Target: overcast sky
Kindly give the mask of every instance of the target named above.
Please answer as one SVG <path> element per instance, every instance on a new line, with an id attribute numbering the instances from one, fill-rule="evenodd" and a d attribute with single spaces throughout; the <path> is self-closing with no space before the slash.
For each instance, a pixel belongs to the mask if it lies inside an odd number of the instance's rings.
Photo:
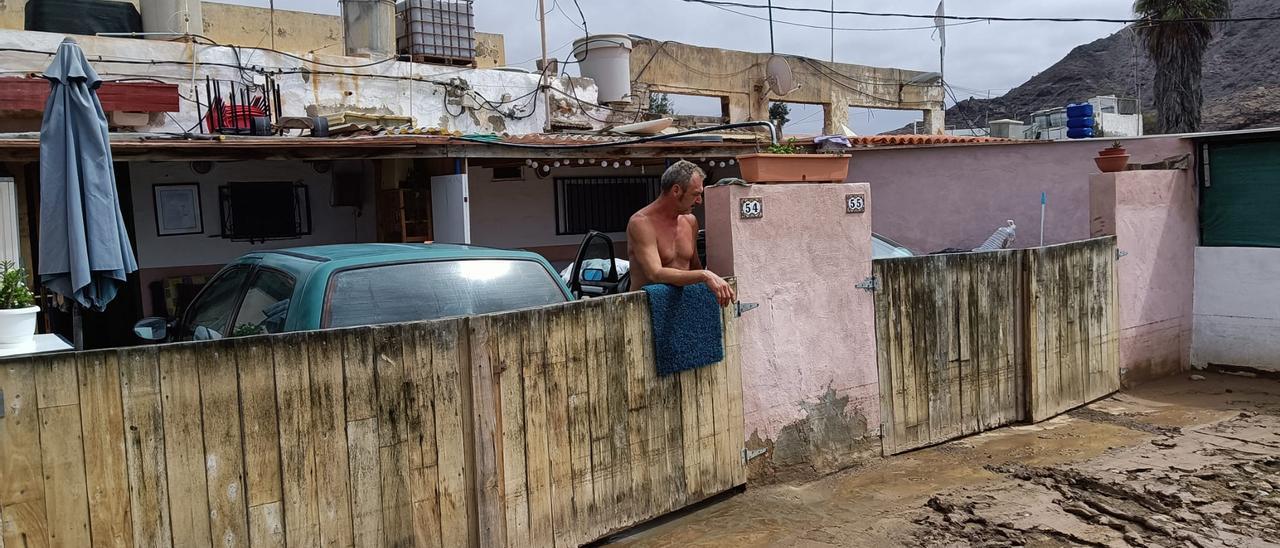
<path id="1" fill-rule="evenodd" d="M 1120 30 L 1124 25 L 1099 23 L 976 23 L 947 28 L 946 78 L 960 98 L 998 96 L 1062 58 L 1070 49 Z M 750 51 L 769 52 L 769 24 L 714 7 L 677 0 L 578 0 L 591 33 L 624 33 L 707 46 Z M 873 31 L 865 30 L 836 30 L 834 60 L 840 62 L 931 71 L 939 70 L 938 41 L 931 30 Z M 530 67 L 540 54 L 537 0 L 475 0 L 477 31 L 504 34 L 508 64 Z M 1031 16 L 1125 18 L 1132 16 L 1130 0 L 947 0 L 948 15 Z M 833 24 L 829 15 L 775 11 L 774 39 L 777 52 L 830 60 L 832 53 L 831 31 L 785 24 L 789 22 L 827 27 Z M 582 36 L 581 21 L 572 0 L 546 0 L 548 47 L 564 59 L 573 39 Z M 837 9 L 883 12 L 933 14 L 938 0 L 834 0 Z M 872 134 L 901 126 L 920 117 L 914 113 L 856 109 L 851 112 L 852 128 L 860 134 Z M 930 20 L 837 15 L 834 26 L 859 29 L 929 26 Z M 794 107 L 787 133 L 815 133 L 820 130 L 821 112 L 816 106 Z M 275 0 L 276 8 L 338 14 L 338 3 L 333 0 Z M 719 114 L 719 101 L 679 100 L 676 108 L 684 114 Z M 830 9 L 833 0 L 775 0 L 776 5 Z M 268 0 L 217 0 L 239 4 L 267 7 Z M 743 13 L 764 17 L 764 10 L 734 9 Z M 766 0 L 737 0 L 743 3 L 764 4 Z"/>

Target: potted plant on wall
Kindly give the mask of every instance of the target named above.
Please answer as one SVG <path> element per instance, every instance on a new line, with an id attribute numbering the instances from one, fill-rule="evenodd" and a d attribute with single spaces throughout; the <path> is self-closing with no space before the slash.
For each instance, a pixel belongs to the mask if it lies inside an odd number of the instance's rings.
<path id="1" fill-rule="evenodd" d="M 31 341 L 36 329 L 36 316 L 40 308 L 34 305 L 34 296 L 26 284 L 26 274 L 23 268 L 18 268 L 12 261 L 0 262 L 0 347 L 10 347 L 19 346 Z"/>
<path id="2" fill-rule="evenodd" d="M 1103 173 L 1108 173 L 1124 171 L 1127 166 L 1130 156 L 1119 141 L 1114 141 L 1112 146 L 1100 151 L 1094 161 Z"/>
<path id="3" fill-rule="evenodd" d="M 748 154 L 737 157 L 743 179 L 752 183 L 821 182 L 843 182 L 848 174 L 850 155 L 820 154 L 807 154 L 795 143 L 795 139 L 791 138 L 784 144 L 773 144 L 762 153 Z"/>

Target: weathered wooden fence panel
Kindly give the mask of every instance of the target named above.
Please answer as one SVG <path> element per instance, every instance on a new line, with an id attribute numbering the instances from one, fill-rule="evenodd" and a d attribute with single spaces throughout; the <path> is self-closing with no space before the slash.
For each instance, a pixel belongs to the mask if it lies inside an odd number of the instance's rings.
<path id="1" fill-rule="evenodd" d="M 929 256 L 874 261 L 874 272 L 881 285 L 876 296 L 878 361 L 880 369 L 883 449 L 886 454 L 894 454 L 1023 420 L 1023 357 L 1020 334 L 1021 315 L 1018 308 L 1022 295 L 1020 251 L 1004 251 L 991 253 Z"/>
<path id="2" fill-rule="evenodd" d="M 1118 318 L 1114 236 L 1036 249 L 874 260 L 874 273 L 881 286 L 876 296 L 878 361 L 880 370 L 883 451 L 888 455 L 1025 420 L 1041 421 L 1114 392 L 1119 389 Z"/>
<path id="3" fill-rule="evenodd" d="M 465 319 L 434 322 L 60 355 L 0 362 L 0 389 L 4 390 L 6 413 L 0 420 L 0 526 L 5 546 L 181 546 L 390 545 L 455 546 L 475 545 L 468 503 L 471 467 L 465 452 L 472 437 L 466 426 L 470 414 Z"/>
<path id="4" fill-rule="evenodd" d="M 1116 253 L 1114 236 L 1063 245 L 1027 250 L 1028 320 L 1029 367 L 1028 371 L 1029 419 L 1041 421 L 1119 390 L 1119 319 L 1115 267 Z"/>
<path id="5" fill-rule="evenodd" d="M 745 483 L 741 385 L 734 318 L 725 317 L 726 362 L 667 378 L 655 375 L 647 302 L 641 293 L 548 308 L 472 318 L 16 359 L 0 362 L 5 412 L 0 424 L 0 546 L 122 546 L 578 546 Z"/>
<path id="6" fill-rule="evenodd" d="M 496 474 L 476 477 L 481 546 L 577 546 L 659 516 L 745 483 L 741 386 L 734 317 L 725 316 L 726 362 L 668 377 L 657 376 L 652 361 L 652 339 L 648 308 L 643 294 L 629 294 L 564 306 L 471 318 L 477 460 L 480 471 L 492 467 Z"/>

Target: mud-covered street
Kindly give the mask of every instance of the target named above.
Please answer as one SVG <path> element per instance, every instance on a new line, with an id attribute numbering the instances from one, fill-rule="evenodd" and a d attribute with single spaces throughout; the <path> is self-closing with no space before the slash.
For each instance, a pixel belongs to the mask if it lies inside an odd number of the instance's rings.
<path id="1" fill-rule="evenodd" d="M 1040 424 L 1011 427 L 889 458 L 802 485 L 778 485 L 754 489 L 612 541 L 618 545 L 663 547 L 714 546 L 1274 546 L 1280 544 L 1280 381 L 1231 375 L 1205 374 L 1172 378 L 1124 392 Z"/>

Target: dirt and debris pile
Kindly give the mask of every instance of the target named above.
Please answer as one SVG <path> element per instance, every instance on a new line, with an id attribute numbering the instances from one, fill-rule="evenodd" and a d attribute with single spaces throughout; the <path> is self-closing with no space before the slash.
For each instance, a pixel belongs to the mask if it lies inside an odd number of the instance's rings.
<path id="1" fill-rule="evenodd" d="M 1145 447 L 1138 445 L 1116 455 L 1107 469 L 1085 470 L 1073 467 L 1039 467 L 1016 463 L 988 465 L 987 470 L 1014 483 L 980 492 L 960 491 L 935 495 L 914 522 L 920 526 L 915 538 L 926 545 L 1021 546 L 1248 546 L 1280 540 L 1280 445 L 1271 420 L 1255 421 L 1256 413 L 1246 412 L 1229 421 L 1187 433 L 1164 431 Z"/>

